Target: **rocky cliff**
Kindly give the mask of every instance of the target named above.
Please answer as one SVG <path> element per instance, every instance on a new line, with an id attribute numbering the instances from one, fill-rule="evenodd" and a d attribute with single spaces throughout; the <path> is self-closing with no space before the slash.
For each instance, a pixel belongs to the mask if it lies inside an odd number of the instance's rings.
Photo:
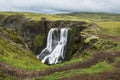
<path id="1" fill-rule="evenodd" d="M 20 36 L 26 47 L 26 48 L 30 49 L 33 53 L 38 54 L 40 53 L 42 49 L 46 46 L 46 41 L 48 32 L 51 28 L 55 27 L 60 28 L 64 27 L 68 27 L 70 28 L 69 30 L 69 34 L 67 48 L 66 48 L 67 50 L 66 59 L 70 59 L 70 58 L 79 48 L 79 47 L 83 40 L 81 39 L 83 39 L 81 35 L 81 31 L 82 31 L 86 28 L 92 25 L 88 23 L 83 21 L 68 21 L 60 20 L 56 21 L 42 20 L 44 19 L 37 21 L 33 21 L 21 15 L 10 15 L 12 16 L 2 17 L 1 19 L 1 23 L 0 25 L 3 27 L 8 29 L 12 29 Z"/>

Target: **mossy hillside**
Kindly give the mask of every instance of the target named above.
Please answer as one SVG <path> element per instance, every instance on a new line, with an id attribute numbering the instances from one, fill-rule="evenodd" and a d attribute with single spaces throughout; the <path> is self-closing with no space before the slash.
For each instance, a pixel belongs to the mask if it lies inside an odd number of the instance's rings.
<path id="1" fill-rule="evenodd" d="M 118 36 L 119 38 L 120 32 L 120 25 L 119 27 L 120 23 L 120 22 L 113 22 L 109 21 L 111 22 L 99 22 L 97 23 L 101 29 L 102 30 L 101 33 L 110 34 L 108 35 Z"/>
<path id="2" fill-rule="evenodd" d="M 17 34 L 21 34 L 21 31 L 20 30 L 22 26 L 22 24 L 28 21 L 28 19 L 22 15 L 12 15 L 5 17 L 1 24 L 2 26 L 3 27 L 9 29 L 13 29 Z"/>
<path id="3" fill-rule="evenodd" d="M 107 39 L 103 39 L 103 38 L 96 36 L 98 35 L 93 35 L 93 32 L 91 33 L 86 32 L 82 31 L 81 34 L 81 38 L 79 42 L 78 41 L 77 45 L 74 45 L 74 49 L 76 49 L 75 55 L 74 53 L 72 59 L 78 58 L 81 57 L 85 57 L 90 56 L 93 52 L 108 51 L 120 50 L 120 42 L 112 40 Z"/>
<path id="4" fill-rule="evenodd" d="M 21 39 L 14 30 L 10 29 L 7 29 L 0 27 L 1 36 L 5 37 L 10 40 L 13 40 L 13 42 L 20 43 L 22 43 Z"/>
<path id="5" fill-rule="evenodd" d="M 94 28 L 97 28 L 92 31 L 92 29 L 91 31 L 92 27 L 88 32 L 88 28 L 87 30 L 86 28 L 81 32 L 78 31 L 77 30 L 78 30 L 79 29 L 75 30 L 71 28 L 69 31 L 70 36 L 72 34 L 70 33 L 75 33 L 74 31 L 77 31 L 77 32 L 77 33 L 76 32 L 77 36 L 74 34 L 75 37 L 73 38 L 73 36 L 71 36 L 72 41 L 73 39 L 72 43 L 74 42 L 75 43 L 71 46 L 72 48 L 69 53 L 70 56 L 71 54 L 71 58 L 70 61 L 65 61 L 64 63 L 60 64 L 56 64 L 56 66 L 65 64 L 69 64 L 79 62 L 81 62 L 91 57 L 91 53 L 92 54 L 95 52 L 107 51 L 111 51 L 111 52 L 116 50 L 120 50 L 120 42 L 112 40 L 106 39 L 102 39 L 104 38 L 99 37 L 96 35 L 95 34 L 99 32 L 100 29 L 101 31 L 100 27 L 99 29 L 96 27 Z"/>
<path id="6" fill-rule="evenodd" d="M 59 14 L 56 16 L 61 17 L 67 18 L 68 17 L 70 19 L 82 20 L 87 21 L 93 22 L 97 22 L 106 21 L 104 22 L 109 21 L 120 21 L 120 17 L 119 19 L 120 15 L 120 14 L 116 14 L 104 13 L 93 13 L 85 12 L 87 13 L 83 12 L 79 13 L 80 12 L 76 13 L 72 13 L 64 14 Z"/>
<path id="7" fill-rule="evenodd" d="M 8 16 L 15 15 L 22 15 L 31 20 L 38 21 L 42 19 L 40 18 L 44 18 L 44 17 L 50 20 L 62 20 L 62 16 L 61 18 L 54 17 L 54 15 L 50 14 L 40 14 L 27 12 L 0 12 L 0 15 L 4 15 L 6 19 Z"/>
<path id="8" fill-rule="evenodd" d="M 41 30 L 43 28 L 40 28 L 44 26 L 45 25 L 41 25 L 43 24 L 39 21 L 34 22 L 36 21 L 31 21 L 29 22 L 25 25 L 24 26 L 23 31 L 22 29 L 23 33 L 26 33 L 22 35 L 24 35 L 22 38 L 26 41 L 22 41 L 26 43 L 27 41 L 28 43 L 29 48 L 32 44 L 34 46 L 34 50 L 41 51 L 37 48 L 40 47 L 40 49 L 43 44 L 43 40 L 44 38 L 43 35 L 45 34 L 40 34 L 45 31 Z M 85 22 L 81 22 L 73 21 L 75 22 L 69 21 L 53 21 L 55 22 L 52 21 L 51 23 L 51 21 L 48 23 L 54 26 L 59 25 L 59 27 L 63 27 L 61 25 L 62 23 L 66 24 L 70 27 L 73 27 L 75 29 L 73 31 L 76 32 L 75 30 L 77 30 L 78 27 L 80 29 L 77 31 L 81 31 L 85 28 L 89 26 L 90 25 Z M 72 64 L 70 63 L 76 62 L 76 60 L 72 60 L 74 61 L 64 63 L 62 64 L 58 64 L 54 66 L 52 67 L 54 67 L 67 64 Z M 30 40 L 34 42 L 32 43 L 28 42 L 31 41 Z M 48 25 L 48 27 L 52 27 L 50 26 Z M 77 34 L 80 36 L 78 32 Z M 33 49 L 32 47 L 31 49 Z M 70 23 L 72 24 L 69 24 Z"/>
<path id="9" fill-rule="evenodd" d="M 104 30 L 107 30 L 111 31 L 110 27 L 111 29 L 116 28 L 117 25 L 119 28 L 119 23 L 120 19 L 119 21 L 120 14 L 116 14 L 102 13 L 78 13 L 62 14 L 56 14 L 58 15 L 54 14 L 38 14 L 34 13 L 20 12 L 22 13 L 18 12 L 0 12 L 1 17 L 4 16 L 8 16 L 6 17 L 4 17 L 3 21 L 2 23 L 7 21 L 10 22 L 11 20 L 11 19 L 15 22 L 16 22 L 21 23 L 21 19 L 24 23 L 25 22 L 28 20 L 37 21 L 41 20 L 42 17 L 43 19 L 43 17 L 48 19 L 49 20 L 72 20 L 76 19 L 76 21 L 80 21 L 82 20 L 84 21 L 88 20 L 89 22 L 98 23 L 98 25 L 101 27 L 106 29 Z M 11 17 L 13 16 L 14 17 L 8 20 L 7 19 Z M 15 17 L 15 21 L 14 19 Z M 18 20 L 16 20 L 17 18 Z M 19 22 L 17 21 L 19 20 Z M 115 30 L 114 32 L 116 32 Z"/>
<path id="10" fill-rule="evenodd" d="M 1 61 L 16 67 L 21 68 L 32 70 L 40 70 L 48 67 L 47 65 L 43 64 L 37 59 L 36 58 L 36 57 L 32 52 L 25 48 L 25 47 L 22 43 L 18 43 L 14 42 L 14 39 L 9 40 L 7 37 L 9 34 L 10 36 L 10 33 L 6 33 L 6 35 L 0 37 L 0 61 Z M 7 32 L 7 31 L 3 29 L 3 33 L 6 32 Z M 13 37 L 15 36 L 11 34 L 12 38 Z M 16 35 L 15 37 L 17 37 Z"/>
<path id="11" fill-rule="evenodd" d="M 36 46 L 42 47 L 43 43 L 44 36 L 40 34 L 36 36 L 35 35 L 34 44 Z M 40 42 L 40 40 L 41 40 L 41 41 Z"/>
<path id="12" fill-rule="evenodd" d="M 31 24 L 28 24 L 28 26 L 26 28 L 31 30 L 27 30 L 31 32 L 29 32 L 28 33 L 32 32 L 31 33 L 33 34 L 29 35 L 32 37 L 30 38 L 26 38 L 29 39 L 25 41 L 29 41 L 31 38 L 33 42 L 34 41 L 36 40 L 34 40 L 35 36 L 34 35 L 34 39 L 33 36 L 35 31 L 38 30 L 37 32 L 39 31 L 38 28 L 39 27 L 41 26 L 38 26 L 39 24 L 38 25 L 39 21 L 36 22 L 34 21 L 28 23 L 33 23 L 32 27 L 34 27 L 34 28 L 30 28 Z M 28 18 L 31 18 L 37 16 L 39 18 L 38 16 L 40 15 L 44 15 L 43 14 L 39 14 L 29 13 L 13 13 L 10 12 L 3 14 L 8 16 L 13 15 L 19 15 L 30 16 L 32 16 Z M 84 45 L 89 45 L 87 44 L 79 44 L 77 43 L 81 42 L 81 38 L 78 38 L 78 42 L 77 40 L 76 43 L 78 45 L 73 45 L 73 52 L 69 53 L 72 54 L 74 52 L 75 53 L 79 53 L 83 47 L 81 46 Z M 101 19 L 105 17 L 106 16 L 108 16 L 104 14 L 94 14 L 94 15 L 97 15 L 95 16 L 96 18 L 94 19 Z M 91 13 L 87 15 L 87 13 L 80 13 L 80 15 L 85 15 L 81 17 L 84 17 L 82 18 L 86 17 L 86 19 L 89 18 L 90 19 L 89 15 L 90 16 L 91 14 L 91 17 L 92 15 L 93 17 L 93 13 Z M 66 17 L 65 16 L 67 17 L 67 15 L 62 14 L 64 15 L 58 15 L 60 14 L 56 15 L 52 15 L 53 17 L 58 16 L 56 17 L 61 16 L 62 18 L 62 16 Z M 40 47 L 41 45 L 41 43 L 36 44 L 36 42 L 34 45 L 35 47 L 38 46 Z M 73 15 L 67 14 L 70 16 L 72 16 L 71 18 L 71 20 L 73 16 L 74 17 L 77 16 L 78 17 L 77 15 L 79 14 L 75 15 Z M 120 15 L 115 15 L 109 14 L 109 15 L 115 17 L 113 16 L 117 16 L 117 17 Z M 29 44 L 30 46 L 34 43 L 28 42 L 28 46 Z M 38 32 L 36 36 L 38 35 L 39 37 L 39 35 L 43 36 L 40 34 Z M 41 40 L 39 41 L 42 41 L 42 38 L 39 38 L 39 40 L 37 40 L 37 41 Z M 35 27 L 37 29 L 34 31 Z M 99 15 L 101 17 L 98 18 Z M 91 53 L 93 50 L 90 51 L 90 52 Z M 37 24 L 38 27 L 36 27 Z M 5 12 L 1 13 L 2 14 Z M 109 18 L 111 17 L 106 17 Z M 51 16 L 50 14 L 49 16 Z M 60 22 L 59 20 L 58 22 Z M 56 23 L 55 25 L 57 25 Z M 87 51 L 86 53 L 88 53 Z M 111 19 L 112 21 L 112 18 Z M 80 35 L 80 32 L 79 33 Z M 32 47 L 33 49 L 33 46 Z"/>
<path id="13" fill-rule="evenodd" d="M 40 60 L 36 59 L 36 56 L 31 52 L 27 49 L 25 47 L 23 44 L 23 42 L 21 42 L 21 40 L 13 30 L 9 29 L 7 29 L 1 28 L 2 32 L 1 30 L 2 34 L 6 34 L 5 35 L 0 37 L 0 61 L 4 62 L 5 63 L 9 64 L 15 67 L 20 68 L 32 70 L 40 70 L 45 69 L 49 67 L 55 67 L 64 65 L 74 63 L 82 60 L 84 59 L 80 59 L 76 61 L 76 60 L 67 61 L 64 63 L 58 64 L 51 66 L 46 65 L 40 62 Z M 39 42 L 33 45 L 35 45 L 39 46 L 40 48 L 43 43 L 41 43 L 41 40 L 43 40 L 43 35 L 40 34 L 36 36 L 34 40 L 34 42 Z M 11 31 L 6 31 L 9 30 Z"/>
<path id="14" fill-rule="evenodd" d="M 43 80 L 54 80 L 66 77 L 69 77 L 82 74 L 94 74 L 105 71 L 110 71 L 114 69 L 114 67 L 106 62 L 104 61 L 105 62 L 100 62 L 95 65 L 94 65 L 89 68 L 83 69 L 69 70 L 70 71 L 57 72 L 53 74 L 46 76 L 43 78 L 40 79 Z M 34 80 L 34 79 L 33 78 L 33 80 Z"/>
<path id="15" fill-rule="evenodd" d="M 36 59 L 35 55 L 31 52 L 25 48 L 25 47 L 21 41 L 20 38 L 18 38 L 17 34 L 12 30 L 11 29 L 7 29 L 1 28 L 1 30 L 2 34 L 6 34 L 5 35 L 0 37 L 0 61 L 1 61 L 16 67 L 21 68 L 32 70 L 39 70 L 44 69 L 50 67 L 46 65 L 41 63 L 40 60 Z M 43 36 L 40 34 L 41 35 L 37 35 L 34 40 L 38 42 L 37 44 L 33 44 L 39 46 L 40 48 L 42 44 L 41 41 L 42 39 L 43 41 Z M 68 64 L 74 63 L 83 60 L 81 59 L 77 60 L 78 61 L 74 60 L 69 61 L 71 62 L 66 61 L 65 63 L 53 65 L 52 67 L 55 67 Z M 9 30 L 11 31 L 6 31 Z"/>
<path id="16" fill-rule="evenodd" d="M 0 56 L 2 61 L 9 64 L 19 68 L 22 68 L 32 70 L 39 70 L 48 68 L 48 66 L 43 64 L 38 60 L 35 57 L 31 52 L 24 47 L 22 43 L 19 42 L 18 37 L 16 37 L 16 34 L 11 29 L 9 33 L 9 31 L 1 32 L 8 35 L 9 34 L 10 39 L 14 41 L 12 42 L 17 42 L 17 44 L 11 43 L 5 38 L 0 38 L 1 52 L 2 52 Z M 100 14 L 95 16 L 93 16 L 93 19 L 86 15 L 86 19 L 85 16 L 78 16 L 76 17 L 72 15 L 65 15 L 63 18 L 63 15 L 54 15 L 42 16 L 42 13 L 40 18 L 39 18 L 40 14 L 33 14 L 25 13 L 24 16 L 25 16 L 31 20 L 36 20 L 34 21 L 30 21 L 29 23 L 37 24 L 37 27 L 34 25 L 32 25 L 32 27 L 30 31 L 35 29 L 35 27 L 37 31 L 38 30 L 36 36 L 35 34 L 34 38 L 33 38 L 34 31 L 30 32 L 33 33 L 33 34 L 30 35 L 32 39 L 33 42 L 38 42 L 32 45 L 40 47 L 44 44 L 38 41 L 42 41 L 44 37 L 43 36 L 45 35 L 41 34 L 41 31 L 42 27 L 41 26 L 38 26 L 40 22 L 39 19 L 42 17 L 46 17 L 51 16 L 47 19 L 52 20 L 62 19 L 67 18 L 64 20 L 68 20 L 68 18 L 70 18 L 69 20 L 82 20 L 82 19 L 90 21 L 97 22 L 97 25 L 99 25 L 101 32 L 98 31 L 98 33 L 103 33 L 107 34 L 116 35 L 119 37 L 119 18 L 118 20 L 115 16 L 117 15 L 112 15 L 114 16 L 110 18 L 109 16 L 113 16 L 111 15 L 107 16 L 100 16 Z M 52 67 L 56 67 L 62 65 L 70 64 L 78 62 L 82 62 L 88 58 L 92 56 L 90 55 L 94 52 L 104 51 L 108 51 L 119 50 L 120 48 L 119 42 L 113 41 L 107 39 L 103 39 L 99 38 L 96 40 L 95 41 L 90 39 L 89 36 L 85 37 L 81 37 L 81 32 L 78 32 L 77 37 L 76 36 L 75 34 L 71 36 L 71 39 L 75 40 L 75 45 L 72 45 L 73 52 L 71 52 L 72 57 L 70 61 L 66 61 L 60 64 L 53 65 Z M 97 71 L 95 72 L 103 71 L 99 69 L 101 68 L 102 69 L 100 65 L 99 64 L 100 68 L 98 69 L 91 69 L 80 71 L 81 72 L 92 73 L 92 71 Z M 88 30 L 90 31 L 86 31 L 89 32 L 85 34 L 85 36 L 89 34 L 90 35 L 94 35 L 89 33 L 90 32 L 94 33 L 93 29 Z M 57 73 L 57 75 L 51 76 L 51 80 L 52 79 L 56 78 L 54 76 L 58 77 L 56 76 L 59 74 L 60 76 L 60 73 Z M 54 26 L 62 26 L 58 24 L 56 24 L 61 22 L 59 20 Z M 31 26 L 31 24 L 28 24 L 27 28 L 28 30 Z M 48 27 L 51 28 L 52 24 L 49 24 L 45 23 L 50 26 Z M 75 31 L 73 30 L 74 34 L 76 32 L 77 34 L 77 28 Z M 85 40 L 88 39 L 86 44 Z M 73 25 L 73 27 L 76 27 L 76 25 Z M 29 33 L 29 29 L 27 33 L 28 35 Z M 27 41 L 29 41 L 29 38 L 27 38 Z M 9 13 L 12 15 L 13 15 L 13 13 Z M 70 73 L 73 75 L 73 74 L 71 71 Z M 118 27 L 115 27 L 113 26 L 117 26 Z M 119 15 L 116 16 L 119 17 Z M 54 17 L 58 16 L 57 17 L 57 18 Z M 18 14 L 17 12 L 16 15 Z M 96 17 L 99 16 L 101 17 Z M 81 17 L 83 18 L 78 18 Z M 101 22 L 104 21 L 106 22 Z M 89 25 L 84 25 L 87 26 Z M 112 26 L 112 27 L 108 27 L 111 26 Z M 97 32 L 96 30 L 95 33 Z M 47 79 L 49 80 L 48 77 Z M 37 29 L 39 28 L 39 30 Z M 74 38 L 75 36 L 76 38 Z M 106 17 L 106 20 L 105 18 Z"/>
<path id="17" fill-rule="evenodd" d="M 77 19 L 79 18 L 72 16 L 66 16 L 62 15 L 61 17 L 61 15 L 49 14 L 40 14 L 27 12 L 0 12 L 1 15 L 5 15 L 5 18 L 12 15 L 22 15 L 31 20 L 38 21 L 42 19 L 40 18 L 48 18 L 46 19 L 54 21 L 57 20 L 68 20 L 77 21 L 75 20 L 79 21 L 81 21 Z"/>
<path id="18" fill-rule="evenodd" d="M 116 35 L 117 35 L 118 38 L 120 36 L 116 34 L 118 33 L 119 35 L 119 32 L 115 31 L 116 30 L 118 30 L 119 26 L 118 27 L 119 22 L 112 22 L 115 24 L 109 24 L 111 22 L 98 22 L 101 23 L 106 23 L 106 26 L 103 25 L 103 27 L 94 23 L 89 24 L 89 26 L 80 32 L 79 32 L 76 30 L 79 34 L 79 38 L 77 35 L 78 38 L 75 39 L 77 39 L 76 42 L 76 44 L 72 46 L 74 47 L 71 49 L 75 50 L 74 54 L 73 55 L 77 57 L 81 56 L 85 56 L 88 55 L 88 56 L 94 52 L 105 51 L 120 50 L 120 42 L 115 40 L 109 40 L 109 37 L 105 39 L 101 37 L 100 37 L 96 34 L 104 34 L 105 36 L 104 32 L 109 35 L 109 32 L 102 30 L 105 29 L 107 30 L 108 28 L 110 32 L 111 31 L 114 30 L 113 33 L 114 33 L 113 36 Z M 115 27 L 110 27 L 110 29 L 107 25 L 107 24 L 113 26 Z M 114 23 L 118 23 L 116 24 Z M 74 57 L 73 59 L 75 59 Z"/>
<path id="19" fill-rule="evenodd" d="M 98 49 L 98 51 L 107 50 L 112 50 L 110 51 L 115 50 L 120 50 L 120 42 L 110 41 L 112 40 L 99 39 L 101 40 L 97 41 L 97 43 L 94 43 L 92 47 L 97 51 Z"/>
<path id="20" fill-rule="evenodd" d="M 69 16 L 72 18 L 69 18 L 69 20 L 74 19 L 75 19 L 74 16 L 75 17 L 79 17 L 77 18 L 76 18 L 78 20 L 82 20 L 84 18 L 87 20 L 92 21 L 91 18 L 91 16 L 94 20 L 94 22 L 97 22 L 99 26 L 103 28 L 102 32 L 106 32 L 106 34 L 109 34 L 110 32 L 114 33 L 114 34 L 119 34 L 119 31 L 117 31 L 117 33 L 116 33 L 116 29 L 117 30 L 120 30 L 115 27 L 116 28 L 113 32 L 111 29 L 108 31 L 109 27 L 107 27 L 107 29 L 104 28 L 105 24 L 101 25 L 101 24 L 98 23 L 102 23 L 102 21 L 106 22 L 106 23 L 108 22 L 108 24 L 107 24 L 105 25 L 115 26 L 114 24 L 116 23 L 120 20 L 117 20 L 117 17 L 119 17 L 119 14 L 112 14 L 100 13 L 102 14 L 98 13 L 100 14 L 96 13 L 80 13 L 64 14 L 53 15 L 55 14 L 52 15 L 44 14 L 25 13 L 13 13 L 9 12 L 7 13 L 4 12 L 2 14 L 1 12 L 2 16 L 3 14 L 4 13 L 6 14 L 3 15 L 6 15 L 8 16 L 13 15 L 24 15 L 25 17 L 30 19 L 31 20 L 35 20 L 33 21 L 27 22 L 24 24 L 28 26 L 27 27 L 25 26 L 23 26 L 27 28 L 27 32 L 28 31 L 27 33 L 30 33 L 30 34 L 26 41 L 28 44 L 30 48 L 30 49 L 36 50 L 37 49 L 37 51 L 32 51 L 38 53 L 39 53 L 40 49 L 41 50 L 38 46 L 34 46 L 37 47 L 34 49 L 33 48 L 35 47 L 31 44 L 35 44 L 33 42 L 36 35 L 35 33 L 37 30 L 37 35 L 40 35 L 38 34 L 42 32 L 38 32 L 41 31 L 43 32 L 41 33 L 45 32 L 47 34 L 48 31 L 44 31 L 45 24 L 40 22 L 39 22 L 40 18 L 45 17 L 45 15 L 47 19 L 48 18 L 48 20 L 55 20 L 53 19 L 59 20 L 57 18 L 63 18 L 62 19 L 64 20 L 68 19 L 66 17 Z M 51 25 L 49 21 L 46 23 L 49 28 L 52 26 L 63 26 L 61 25 L 65 26 L 62 24 L 64 22 L 60 21 L 55 22 L 57 23 L 52 22 L 51 21 Z M 54 19 L 52 18 L 49 19 L 48 17 L 48 16 L 54 17 Z M 75 47 L 77 47 L 75 44 L 74 48 L 76 48 L 72 51 L 74 52 L 74 50 L 78 48 Z M 39 18 L 39 19 L 33 19 L 31 18 L 35 18 L 35 17 Z M 112 22 L 110 23 L 114 23 L 112 24 L 110 24 L 109 23 L 110 20 Z M 63 19 L 65 18 L 66 18 L 67 19 Z M 56 16 L 58 17 L 56 18 Z M 31 27 L 32 25 L 32 29 Z M 27 34 L 26 36 L 28 36 Z M 71 25 L 71 22 L 70 23 Z"/>
<path id="21" fill-rule="evenodd" d="M 35 13 L 23 12 L 0 12 L 1 15 L 9 16 L 12 15 L 23 15 L 27 17 L 29 19 L 37 21 L 44 17 L 50 20 L 65 20 L 80 21 L 87 21 L 94 22 L 109 21 L 120 21 L 120 14 L 116 14 L 104 13 L 87 13 L 83 12 L 79 13 L 75 13 L 61 14 L 39 14 Z"/>
<path id="22" fill-rule="evenodd" d="M 82 56 L 81 58 L 77 60 L 78 59 L 71 60 L 70 62 L 66 62 L 62 64 L 58 64 L 52 67 L 54 67 L 62 65 L 74 63 L 79 61 L 83 60 Z M 38 37 L 37 35 L 35 40 L 37 40 L 39 42 L 39 40 L 43 38 L 42 35 L 38 35 Z M 35 44 L 41 46 L 42 43 L 38 43 L 39 44 Z M 73 28 L 76 29 L 72 31 L 74 31 L 78 28 Z M 26 66 L 27 67 L 30 65 Z M 24 68 L 23 66 L 22 68 Z M 78 32 L 78 34 L 79 34 L 79 33 Z M 79 38 L 78 39 L 79 41 Z"/>
<path id="23" fill-rule="evenodd" d="M 43 64 L 38 60 L 36 59 L 35 55 L 34 55 L 29 51 L 23 47 L 21 46 L 23 45 L 16 45 L 7 41 L 4 39 L 0 38 L 0 61 L 1 61 L 14 66 L 20 68 L 28 69 L 33 70 L 43 69 L 47 67 L 47 65 Z"/>

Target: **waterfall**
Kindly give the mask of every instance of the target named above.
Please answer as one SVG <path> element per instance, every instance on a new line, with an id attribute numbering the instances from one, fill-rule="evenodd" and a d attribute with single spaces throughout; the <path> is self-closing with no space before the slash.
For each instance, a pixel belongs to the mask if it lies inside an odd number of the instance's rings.
<path id="1" fill-rule="evenodd" d="M 37 56 L 38 59 L 41 59 L 42 63 L 52 64 L 56 64 L 62 62 L 65 57 L 65 49 L 64 49 L 67 43 L 68 28 L 61 28 L 59 32 L 59 29 L 55 28 L 53 28 L 51 29 L 50 30 L 48 34 L 47 40 L 47 44 L 46 48 L 42 50 L 40 54 L 38 55 Z"/>

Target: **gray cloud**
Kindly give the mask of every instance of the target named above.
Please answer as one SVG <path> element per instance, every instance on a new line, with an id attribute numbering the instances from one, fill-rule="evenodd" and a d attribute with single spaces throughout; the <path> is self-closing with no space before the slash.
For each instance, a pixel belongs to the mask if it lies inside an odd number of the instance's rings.
<path id="1" fill-rule="evenodd" d="M 0 0 L 0 11 L 18 11 L 31 12 L 46 13 L 54 13 L 69 12 L 107 12 L 116 13 L 120 13 L 120 0 Z"/>

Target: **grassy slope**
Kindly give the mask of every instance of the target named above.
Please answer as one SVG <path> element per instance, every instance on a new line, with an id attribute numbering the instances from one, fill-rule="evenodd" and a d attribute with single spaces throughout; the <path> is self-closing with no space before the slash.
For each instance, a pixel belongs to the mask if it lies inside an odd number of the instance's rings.
<path id="1" fill-rule="evenodd" d="M 97 24 L 102 28 L 103 32 L 103 33 L 115 36 L 119 36 L 120 34 L 120 22 L 116 21 L 118 22 L 111 21 L 109 22 L 98 22 Z"/>
<path id="2" fill-rule="evenodd" d="M 119 37 L 120 28 L 119 23 L 120 25 L 120 15 L 118 14 L 111 14 L 99 13 L 101 14 L 93 13 L 81 13 L 63 14 L 53 15 L 43 14 L 25 13 L 17 13 L 1 12 L 0 14 L 7 15 L 5 16 L 20 14 L 20 15 L 24 15 L 28 18 L 31 18 L 31 20 L 40 20 L 40 18 L 45 17 L 50 20 L 74 20 L 79 21 L 83 20 L 85 21 L 97 23 L 101 29 L 100 34 L 102 31 L 102 33 Z M 0 38 L 0 61 L 2 61 L 9 64 L 19 68 L 23 68 L 31 70 L 39 70 L 43 69 L 48 68 L 48 66 L 40 63 L 40 61 L 36 59 L 34 55 L 29 51 L 24 49 L 23 45 L 21 44 L 17 44 L 11 43 L 5 39 L 4 38 Z M 49 80 L 53 80 L 57 78 L 61 78 L 61 76 L 66 77 L 68 77 L 74 74 L 75 75 L 83 73 L 93 73 L 100 72 L 104 70 L 107 70 L 112 69 L 112 66 L 109 64 L 105 62 L 102 62 L 95 65 L 88 69 L 85 69 L 73 70 L 66 72 L 56 73 L 46 77 L 44 77 L 44 79 Z M 84 60 L 85 56 L 84 57 L 77 59 L 72 59 L 71 61 L 60 64 L 54 65 L 53 67 L 59 66 L 62 65 L 69 64 L 77 62 L 80 62 Z M 114 48 L 119 49 L 120 49 L 119 45 L 118 47 L 114 47 Z M 8 35 L 10 34 L 5 33 Z M 11 36 L 11 37 L 15 38 L 12 36 Z M 113 48 L 111 49 L 112 51 L 113 49 Z M 88 52 L 89 55 L 90 52 Z M 98 44 L 97 46 L 99 46 Z M 91 50 L 87 50 L 89 51 Z M 67 73 L 69 72 L 69 74 Z"/>
<path id="3" fill-rule="evenodd" d="M 50 20 L 74 20 L 78 21 L 82 20 L 94 22 L 105 21 L 120 21 L 120 15 L 119 14 L 115 14 L 101 13 L 77 13 L 63 14 L 38 14 L 26 12 L 0 12 L 0 14 L 8 16 L 11 15 L 24 15 L 29 18 L 32 18 L 32 20 L 39 20 L 43 17 L 44 17 Z"/>
<path id="4" fill-rule="evenodd" d="M 104 34 L 113 36 L 120 37 L 120 25 L 119 27 L 120 23 L 120 14 L 114 15 L 116 14 L 102 14 L 104 13 L 100 14 L 82 13 L 83 14 L 76 13 L 78 14 L 69 14 L 69 16 L 72 16 L 77 17 L 78 20 L 84 20 L 90 22 L 96 23 L 101 29 L 101 30 L 96 33 L 100 34 Z M 98 72 L 101 71 L 99 72 L 105 71 L 114 70 L 110 64 L 106 64 L 103 62 L 101 62 L 95 65 L 90 68 L 86 69 L 80 69 L 80 71 L 78 70 L 68 71 L 67 73 L 67 71 L 59 73 L 56 73 L 46 77 L 44 79 L 52 80 L 53 78 L 53 80 L 63 77 L 70 77 L 74 75 L 79 75 L 83 73 L 86 74 L 84 73 L 88 73 L 92 74 L 97 73 L 98 70 Z M 101 45 L 102 42 L 101 41 L 97 41 L 99 42 L 94 45 L 97 47 L 99 47 L 98 49 L 96 48 L 99 52 L 99 50 L 104 50 L 106 45 L 106 47 L 111 45 L 109 45 L 111 43 L 108 43 L 108 45 L 102 44 L 103 45 L 104 45 L 102 48 L 100 47 Z M 120 46 L 116 46 L 118 47 L 109 48 L 105 50 L 111 50 L 118 49 L 116 50 L 120 49 Z M 105 40 L 101 40 L 104 42 L 108 42 L 109 38 L 106 40 L 104 41 Z M 91 50 L 88 50 L 87 53 L 89 54 Z M 115 42 L 110 42 L 112 43 L 116 42 L 114 41 Z M 102 65 L 99 65 L 100 64 Z"/>
<path id="5" fill-rule="evenodd" d="M 57 72 L 48 76 L 41 78 L 41 80 L 54 80 L 66 77 L 73 76 L 81 74 L 85 74 L 88 73 L 93 74 L 98 73 L 104 71 L 111 71 L 114 67 L 110 65 L 106 62 L 101 62 L 95 65 L 90 67 L 91 68 L 80 69 L 67 71 L 59 72 Z"/>
<path id="6" fill-rule="evenodd" d="M 16 43 L 18 44 L 16 44 L 12 38 L 14 36 L 14 37 L 16 41 L 17 36 L 13 35 L 13 31 L 12 32 L 11 30 L 12 34 L 10 37 L 9 35 L 11 34 L 9 33 L 10 34 L 6 33 L 11 31 L 9 30 L 7 31 L 3 29 L 0 29 L 1 31 L 5 33 L 3 37 L 2 35 L 0 38 L 0 61 L 4 62 L 19 68 L 23 68 L 31 70 L 36 70 L 40 69 L 39 70 L 47 67 L 46 65 L 39 63 L 41 62 L 34 57 L 36 56 L 32 54 L 29 50 L 25 49 L 25 46 L 24 48 L 23 44 Z M 7 37 L 8 35 L 9 37 Z"/>
<path id="7" fill-rule="evenodd" d="M 25 48 L 23 44 L 21 42 L 19 38 L 13 30 L 9 30 L 1 28 L 0 29 L 0 33 L 2 33 L 0 37 L 0 61 L 3 62 L 4 62 L 18 68 L 21 68 L 31 70 L 40 70 L 45 69 L 49 67 L 55 67 L 64 65 L 73 63 L 82 61 L 84 58 L 76 59 L 70 60 L 72 61 L 61 63 L 63 64 L 58 64 L 51 66 L 46 65 L 41 63 L 35 56 L 33 53 L 26 49 Z"/>

